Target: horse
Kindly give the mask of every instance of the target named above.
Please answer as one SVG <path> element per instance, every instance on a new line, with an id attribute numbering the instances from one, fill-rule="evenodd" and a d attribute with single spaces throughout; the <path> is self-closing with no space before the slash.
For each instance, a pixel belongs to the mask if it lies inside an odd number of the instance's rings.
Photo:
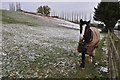
<path id="1" fill-rule="evenodd" d="M 89 56 L 89 61 L 91 64 L 93 60 L 92 60 L 95 54 L 95 50 L 98 46 L 100 39 L 100 29 L 98 29 L 94 27 L 90 26 L 90 20 L 88 21 L 83 21 L 81 18 L 80 23 L 80 37 L 77 50 L 79 53 L 82 53 L 82 62 L 80 66 L 82 68 L 86 67 L 85 66 L 85 54 L 88 54 Z"/>

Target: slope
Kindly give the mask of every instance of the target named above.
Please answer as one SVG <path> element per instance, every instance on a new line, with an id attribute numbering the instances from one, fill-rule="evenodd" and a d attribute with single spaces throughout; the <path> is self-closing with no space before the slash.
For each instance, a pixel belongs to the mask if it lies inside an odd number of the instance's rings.
<path id="1" fill-rule="evenodd" d="M 79 67 L 79 65 L 81 61 L 81 54 L 76 51 L 77 45 L 78 45 L 79 35 L 79 30 L 61 26 L 56 24 L 53 19 L 44 17 L 43 16 L 39 17 L 37 17 L 17 12 L 13 12 L 2 10 L 2 22 L 3 20 L 2 29 L 3 51 L 0 53 L 3 57 L 2 61 L 3 71 L 2 75 L 3 77 L 22 78 L 100 78 L 107 77 L 107 72 L 105 71 L 106 63 L 107 55 L 106 57 L 102 48 L 104 46 L 105 41 L 105 37 L 101 38 L 101 43 L 99 48 L 97 51 L 96 57 L 94 58 L 94 62 L 93 64 L 89 64 L 86 58 L 86 68 L 82 71 Z"/>

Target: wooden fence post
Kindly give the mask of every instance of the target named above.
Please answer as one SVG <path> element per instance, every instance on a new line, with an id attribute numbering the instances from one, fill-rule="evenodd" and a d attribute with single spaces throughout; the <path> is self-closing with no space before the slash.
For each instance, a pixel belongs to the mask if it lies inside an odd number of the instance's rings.
<path id="1" fill-rule="evenodd" d="M 111 35 L 110 37 L 110 33 L 108 30 L 108 58 L 109 64 L 108 62 L 109 68 L 109 74 L 110 80 L 114 80 L 118 79 L 119 80 L 120 78 L 120 57 L 117 50 L 115 45 L 117 45 L 117 40 L 114 44 L 114 40 L 113 42 Z"/>

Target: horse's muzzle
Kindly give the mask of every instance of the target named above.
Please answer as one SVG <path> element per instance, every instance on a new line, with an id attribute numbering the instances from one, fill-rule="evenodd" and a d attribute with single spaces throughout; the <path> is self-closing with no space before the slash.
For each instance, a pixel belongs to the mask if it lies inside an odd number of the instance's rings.
<path id="1" fill-rule="evenodd" d="M 85 53 L 87 49 L 87 44 L 86 46 L 84 42 L 79 42 L 78 45 L 77 51 L 80 53 Z"/>

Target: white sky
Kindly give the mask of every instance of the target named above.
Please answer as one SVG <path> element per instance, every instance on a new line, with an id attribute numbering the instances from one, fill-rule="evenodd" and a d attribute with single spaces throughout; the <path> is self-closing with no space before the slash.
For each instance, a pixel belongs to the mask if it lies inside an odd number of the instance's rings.
<path id="1" fill-rule="evenodd" d="M 99 2 L 102 0 L 0 0 L 2 1 L 0 3 L 3 2 Z M 101 1 L 107 2 L 115 2 L 116 0 L 104 0 Z M 119 2 L 120 0 L 118 0 Z"/>
<path id="2" fill-rule="evenodd" d="M 1 2 L 100 2 L 102 0 L 1 0 Z"/>

